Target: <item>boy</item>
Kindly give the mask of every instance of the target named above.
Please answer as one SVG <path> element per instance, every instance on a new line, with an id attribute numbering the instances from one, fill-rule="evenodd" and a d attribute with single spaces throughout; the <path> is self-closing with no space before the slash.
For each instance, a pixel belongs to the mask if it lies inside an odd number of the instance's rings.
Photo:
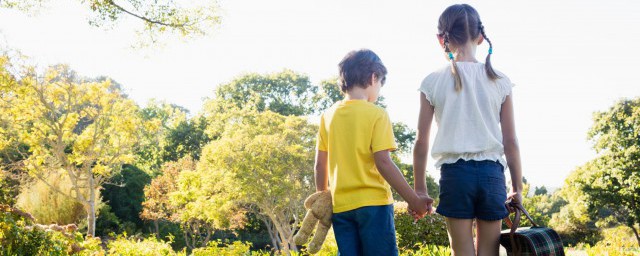
<path id="1" fill-rule="evenodd" d="M 364 49 L 348 53 L 339 64 L 341 90 L 345 95 L 344 100 L 337 102 L 323 113 L 321 118 L 317 142 L 315 173 L 317 191 L 325 191 L 330 183 L 333 200 L 333 212 L 332 223 L 340 255 L 398 255 L 393 215 L 393 201 L 389 184 L 408 202 L 410 210 L 414 211 L 416 216 L 423 216 L 433 201 L 429 196 L 419 196 L 413 191 L 389 156 L 389 152 L 396 149 L 392 126 L 386 111 L 382 108 L 373 104 L 377 100 L 380 89 L 384 83 L 387 72 L 379 57 L 371 50 Z"/>

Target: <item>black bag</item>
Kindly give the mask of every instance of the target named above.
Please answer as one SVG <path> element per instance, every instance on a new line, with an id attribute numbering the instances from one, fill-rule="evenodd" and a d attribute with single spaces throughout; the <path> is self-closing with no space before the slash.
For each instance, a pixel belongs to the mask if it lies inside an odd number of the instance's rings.
<path id="1" fill-rule="evenodd" d="M 512 200 L 506 202 L 507 207 L 515 210 L 515 217 L 513 223 L 508 217 L 504 219 L 507 225 L 511 229 L 503 230 L 500 237 L 500 243 L 506 250 L 508 255 L 521 256 L 565 256 L 561 238 L 553 229 L 536 225 L 528 213 L 520 203 Z M 518 228 L 520 222 L 520 218 L 522 213 L 529 219 L 533 226 L 532 227 Z"/>

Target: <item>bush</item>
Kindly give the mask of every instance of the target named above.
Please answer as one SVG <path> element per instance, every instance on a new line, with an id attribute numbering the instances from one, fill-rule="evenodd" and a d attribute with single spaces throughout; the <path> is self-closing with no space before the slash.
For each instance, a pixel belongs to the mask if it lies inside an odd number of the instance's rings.
<path id="1" fill-rule="evenodd" d="M 452 254 L 451 250 L 450 248 L 446 246 L 429 244 L 427 245 L 417 244 L 417 250 L 401 251 L 400 256 L 448 256 Z"/>
<path id="2" fill-rule="evenodd" d="M 421 247 L 422 244 L 446 246 L 449 246 L 449 242 L 447 232 L 446 225 L 444 217 L 436 214 L 428 215 L 414 224 L 414 220 L 412 216 L 407 213 L 407 204 L 403 202 L 399 203 L 396 203 L 394 207 L 395 223 L 399 249 L 402 251 L 418 250 L 425 247 Z"/>
<path id="3" fill-rule="evenodd" d="M 68 255 L 78 253 L 81 255 L 101 255 L 102 251 L 99 239 L 91 239 L 84 241 L 81 234 L 77 232 L 66 234 L 57 231 L 43 230 L 35 226 L 32 220 L 22 214 L 17 214 L 15 210 L 5 205 L 0 205 L 0 255 Z"/>
<path id="4" fill-rule="evenodd" d="M 239 241 L 235 241 L 231 244 L 223 245 L 220 240 L 215 241 L 210 241 L 207 247 L 194 249 L 191 256 L 204 256 L 213 255 L 226 256 L 230 256 L 251 255 L 250 248 L 252 244 L 244 242 Z"/>
<path id="5" fill-rule="evenodd" d="M 150 237 L 142 240 L 140 240 L 133 238 L 127 238 L 126 235 L 121 235 L 115 240 L 108 244 L 108 251 L 110 255 L 117 255 L 140 256 L 177 255 L 187 255 L 184 251 L 177 253 L 171 248 L 170 242 L 166 242 L 159 240 L 154 237 Z"/>

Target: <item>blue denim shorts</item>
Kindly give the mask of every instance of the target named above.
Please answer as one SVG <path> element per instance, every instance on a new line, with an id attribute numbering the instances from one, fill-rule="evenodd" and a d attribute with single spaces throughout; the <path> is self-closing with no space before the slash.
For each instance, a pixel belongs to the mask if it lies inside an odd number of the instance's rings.
<path id="1" fill-rule="evenodd" d="M 384 205 L 380 206 L 367 206 L 344 212 L 334 213 L 332 217 L 332 222 L 335 236 L 340 256 L 360 256 L 358 255 L 373 256 L 397 256 L 398 252 L 396 240 L 394 221 L 393 205 Z"/>
<path id="2" fill-rule="evenodd" d="M 486 160 L 484 161 L 472 161 L 459 160 L 455 163 L 451 164 L 445 164 L 441 165 L 440 191 L 439 197 L 440 201 L 436 211 L 437 213 L 446 217 L 465 219 L 475 219 L 473 218 L 489 221 L 501 220 L 510 214 L 504 204 L 506 200 L 507 196 L 504 168 L 499 162 Z"/>

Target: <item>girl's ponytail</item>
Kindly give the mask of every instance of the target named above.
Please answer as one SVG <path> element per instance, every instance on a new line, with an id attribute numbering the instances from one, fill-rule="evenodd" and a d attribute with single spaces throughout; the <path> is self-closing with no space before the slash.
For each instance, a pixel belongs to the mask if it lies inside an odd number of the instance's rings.
<path id="1" fill-rule="evenodd" d="M 492 54 L 493 50 L 492 44 L 490 40 L 486 35 L 484 28 L 484 27 L 480 21 L 479 23 L 479 28 L 481 33 L 483 37 L 489 44 L 489 48 L 485 63 L 485 69 L 488 77 L 493 80 L 499 79 L 500 77 L 494 70 L 492 67 L 491 63 L 490 58 Z"/>
<path id="2" fill-rule="evenodd" d="M 452 72 L 454 76 L 455 82 L 455 91 L 458 92 L 462 90 L 462 83 L 461 79 L 456 62 L 455 62 L 453 54 L 450 49 L 449 46 L 449 33 L 445 31 L 443 37 L 444 41 L 445 51 L 447 54 L 452 66 Z"/>

